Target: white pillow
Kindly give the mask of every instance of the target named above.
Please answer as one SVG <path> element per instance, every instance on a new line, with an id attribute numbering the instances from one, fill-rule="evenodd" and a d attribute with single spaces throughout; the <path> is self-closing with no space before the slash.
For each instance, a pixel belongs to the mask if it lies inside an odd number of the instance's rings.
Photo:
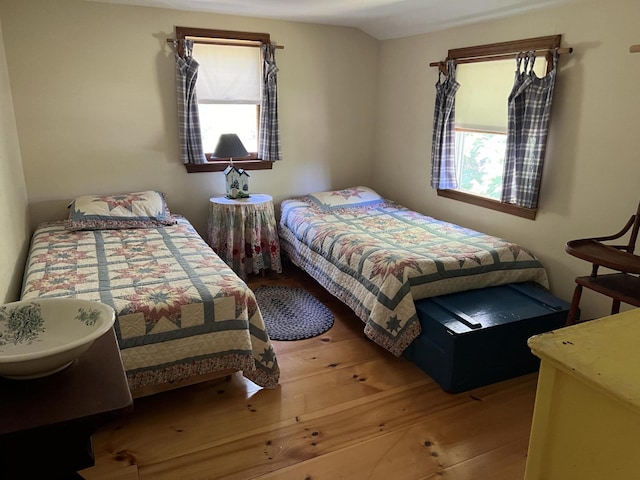
<path id="1" fill-rule="evenodd" d="M 176 223 L 168 208 L 163 193 L 154 191 L 139 192 L 108 195 L 99 195 L 81 196 L 72 201 L 69 207 L 69 217 L 65 224 L 66 230 L 87 230 L 110 229 L 151 228 L 163 225 L 172 225 Z"/>
<path id="2" fill-rule="evenodd" d="M 354 207 L 371 206 L 385 201 L 382 197 L 373 190 L 367 187 L 361 186 L 339 190 L 313 193 L 306 196 L 323 209 L 328 210 L 339 208 Z"/>

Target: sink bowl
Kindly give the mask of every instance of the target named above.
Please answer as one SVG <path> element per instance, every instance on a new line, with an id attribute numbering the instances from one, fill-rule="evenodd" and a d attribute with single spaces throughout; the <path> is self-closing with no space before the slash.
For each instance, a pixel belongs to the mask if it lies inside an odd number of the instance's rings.
<path id="1" fill-rule="evenodd" d="M 26 300 L 0 305 L 0 376 L 16 379 L 30 379 L 50 375 L 64 369 L 90 347 L 94 341 L 109 330 L 114 325 L 115 315 L 114 309 L 103 303 L 73 298 L 44 298 L 38 299 Z"/>

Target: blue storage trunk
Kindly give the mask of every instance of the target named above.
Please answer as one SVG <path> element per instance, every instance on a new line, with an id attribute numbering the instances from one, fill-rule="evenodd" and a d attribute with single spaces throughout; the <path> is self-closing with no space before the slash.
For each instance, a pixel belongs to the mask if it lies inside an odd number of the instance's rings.
<path id="1" fill-rule="evenodd" d="M 535 283 L 521 283 L 473 290 L 415 301 L 418 316 L 422 329 L 421 335 L 413 341 L 405 351 L 405 356 L 415 363 L 437 382 L 447 392 L 456 393 L 535 371 L 539 368 L 539 360 L 531 352 L 527 345 L 527 339 L 534 335 L 565 326 L 569 303 L 555 297 L 547 290 Z"/>

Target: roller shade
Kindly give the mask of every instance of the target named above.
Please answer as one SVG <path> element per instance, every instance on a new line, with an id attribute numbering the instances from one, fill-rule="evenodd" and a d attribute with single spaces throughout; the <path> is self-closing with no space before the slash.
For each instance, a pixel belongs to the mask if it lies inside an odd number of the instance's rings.
<path id="1" fill-rule="evenodd" d="M 455 108 L 456 128 L 504 133 L 507 131 L 507 112 L 508 98 L 513 87 L 516 67 L 515 54 L 514 59 L 491 61 L 475 63 L 461 64 L 457 66 L 456 79 L 460 85 L 456 98 Z M 537 57 L 534 70 L 538 76 L 544 77 L 546 69 L 546 59 Z"/>
<path id="2" fill-rule="evenodd" d="M 198 102 L 204 104 L 260 104 L 261 96 L 261 57 L 260 48 L 241 46 L 195 44 L 193 48 L 193 57 L 200 65 L 196 87 Z"/>

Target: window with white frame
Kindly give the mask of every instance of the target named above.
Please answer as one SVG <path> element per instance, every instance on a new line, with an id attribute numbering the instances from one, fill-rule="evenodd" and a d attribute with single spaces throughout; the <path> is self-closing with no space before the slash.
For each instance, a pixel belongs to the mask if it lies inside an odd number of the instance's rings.
<path id="1" fill-rule="evenodd" d="M 198 79 L 196 85 L 201 131 L 204 151 L 211 162 L 210 154 L 214 151 L 220 134 L 236 132 L 247 150 L 255 155 L 258 149 L 259 110 L 261 101 L 261 49 L 242 46 L 196 43 L 193 48 L 193 55 L 200 65 Z"/>
<path id="2" fill-rule="evenodd" d="M 456 95 L 455 137 L 456 141 L 456 165 L 459 191 L 500 201 L 502 192 L 504 163 L 507 135 L 507 99 L 512 89 L 515 66 L 512 59 L 458 65 L 456 77 L 461 86 Z M 542 78 L 546 71 L 546 61 L 544 57 L 536 62 L 534 71 Z"/>

